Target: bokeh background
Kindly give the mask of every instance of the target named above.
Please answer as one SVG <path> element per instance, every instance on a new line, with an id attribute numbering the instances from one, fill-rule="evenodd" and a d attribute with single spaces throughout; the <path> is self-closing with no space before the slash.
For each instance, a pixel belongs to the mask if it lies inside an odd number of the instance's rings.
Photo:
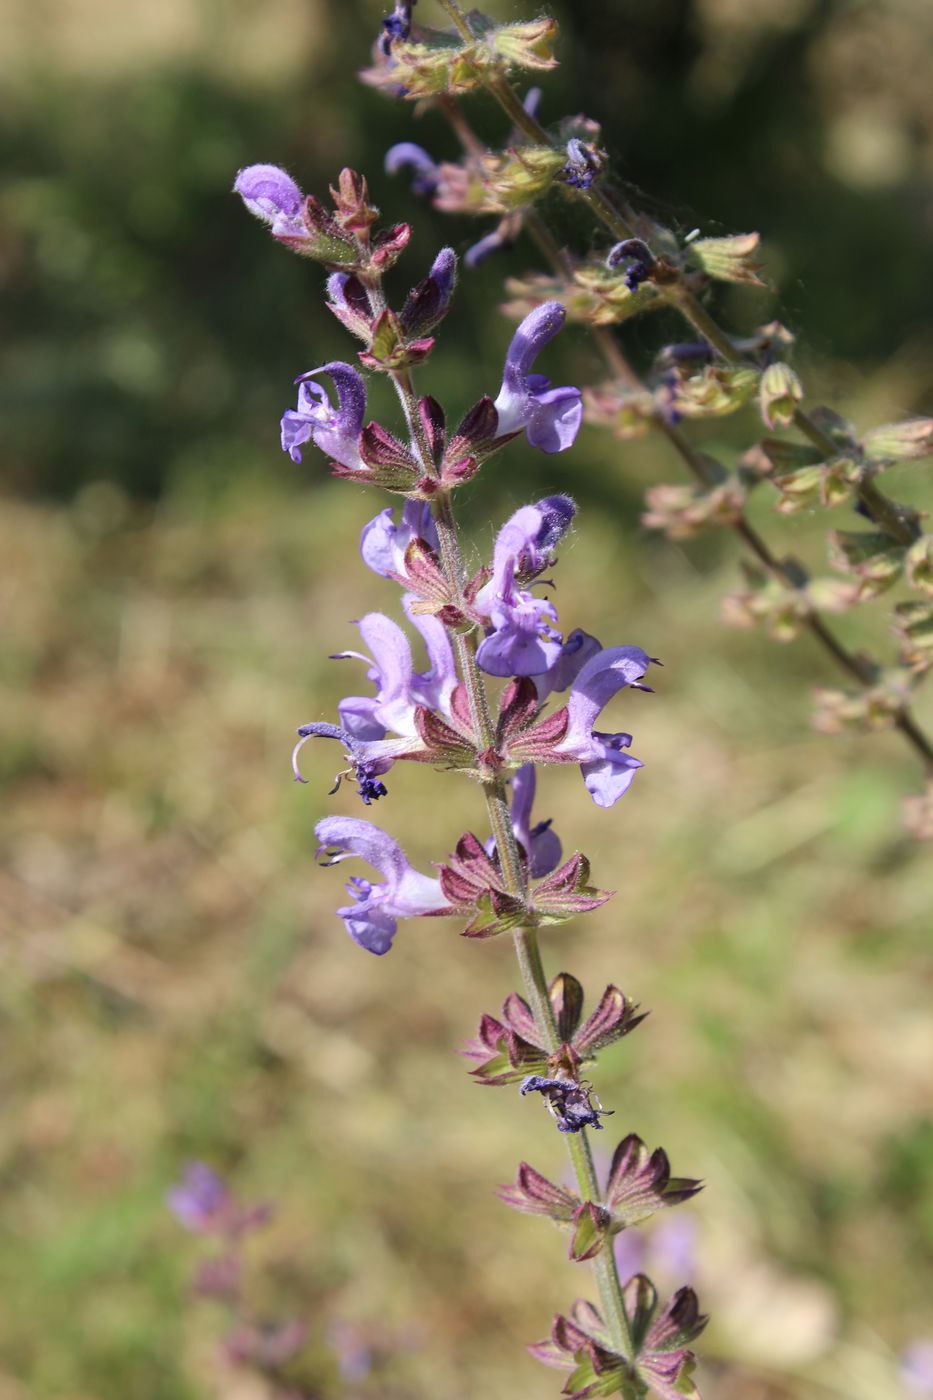
<path id="1" fill-rule="evenodd" d="M 456 150 L 439 118 L 392 105 L 354 82 L 382 14 L 379 4 L 291 0 L 160 0 L 160 5 L 3 1 L 0 269 L 3 297 L 0 577 L 2 620 L 2 1057 L 0 1398 L 261 1400 L 264 1383 L 223 1359 L 224 1314 L 188 1291 L 202 1249 L 166 1212 L 163 1195 L 189 1159 L 210 1161 L 246 1199 L 274 1201 L 275 1219 L 250 1245 L 252 1304 L 258 1316 L 307 1318 L 310 1338 L 294 1372 L 306 1395 L 500 1400 L 554 1394 L 559 1383 L 521 1350 L 589 1282 L 548 1227 L 505 1210 L 491 1193 L 521 1158 L 558 1175 L 561 1149 L 544 1113 L 469 1082 L 455 1051 L 515 983 L 507 945 L 470 946 L 442 921 L 404 927 L 391 957 L 377 961 L 351 946 L 333 912 L 341 881 L 314 868 L 312 824 L 326 810 L 355 811 L 349 793 L 328 800 L 331 756 L 312 753 L 306 789 L 288 781 L 293 727 L 331 713 L 348 675 L 325 657 L 349 644 L 348 618 L 395 603 L 392 587 L 356 565 L 355 538 L 383 502 L 282 457 L 276 431 L 295 373 L 352 349 L 321 303 L 318 272 L 274 246 L 227 192 L 238 166 L 275 160 L 320 193 L 343 163 L 363 168 L 390 219 L 413 218 L 417 233 L 394 285 L 415 281 L 443 239 L 463 250 L 481 230 L 434 214 L 380 170 L 385 146 L 414 135 L 441 156 Z M 920 779 L 895 736 L 830 740 L 811 731 L 809 686 L 832 675 L 806 640 L 787 648 L 720 626 L 719 599 L 738 579 L 731 538 L 680 546 L 647 536 L 638 523 L 642 488 L 679 472 L 660 444 L 621 445 L 586 429 L 572 455 L 547 459 L 517 446 L 461 493 L 477 560 L 497 522 L 530 494 L 569 488 L 581 503 L 580 528 L 560 564 L 561 620 L 663 656 L 658 693 L 624 702 L 645 772 L 613 813 L 593 809 L 575 772 L 548 774 L 540 805 L 618 895 L 603 911 L 548 938 L 549 967 L 571 967 L 595 995 L 611 979 L 654 1011 L 645 1026 L 600 1062 L 600 1095 L 617 1110 L 605 1140 L 635 1129 L 708 1190 L 631 1245 L 669 1288 L 691 1277 L 713 1314 L 700 1375 L 711 1400 L 875 1400 L 914 1394 L 898 1371 L 903 1349 L 933 1335 L 933 1049 L 930 852 L 901 834 L 898 802 Z M 728 298 L 727 314 L 748 326 L 779 313 L 799 333 L 806 384 L 864 426 L 933 407 L 930 359 L 933 127 L 929 0 L 619 0 L 560 5 L 562 68 L 545 79 L 544 120 L 581 108 L 597 119 L 628 188 L 680 228 L 763 231 L 775 293 Z M 455 414 L 496 384 L 510 329 L 495 311 L 503 276 L 534 264 L 526 244 L 467 278 L 424 384 Z M 398 773 L 378 814 L 424 868 L 480 817 L 470 787 L 418 770 Z M 775 546 L 823 561 L 822 519 L 773 517 L 762 502 L 763 527 Z M 594 382 L 600 369 L 580 332 L 548 352 L 563 381 Z M 706 447 L 729 457 L 756 434 L 751 413 L 705 431 Z M 894 494 L 933 507 L 922 465 L 893 479 Z M 633 358 L 648 357 L 665 328 L 648 323 L 625 332 Z M 883 623 L 866 613 L 847 632 L 888 648 Z M 477 100 L 477 128 L 499 140 L 499 116 Z M 487 7 L 500 19 L 532 13 L 503 2 Z"/>

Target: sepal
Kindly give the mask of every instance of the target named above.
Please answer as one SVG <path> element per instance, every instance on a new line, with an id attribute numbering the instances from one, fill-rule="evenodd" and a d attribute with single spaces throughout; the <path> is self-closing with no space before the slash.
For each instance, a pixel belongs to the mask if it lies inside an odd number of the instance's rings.
<path id="1" fill-rule="evenodd" d="M 602 1250 L 611 1236 L 612 1217 L 604 1207 L 591 1200 L 580 1205 L 574 1213 L 573 1220 L 573 1230 L 569 1250 L 569 1257 L 576 1262 L 584 1262 L 597 1256 Z"/>
<path id="2" fill-rule="evenodd" d="M 588 859 L 582 853 L 575 853 L 571 858 L 542 880 L 534 887 L 531 903 L 536 923 L 544 925 L 562 922 L 576 915 L 588 912 L 606 903 L 612 896 L 614 892 L 597 889 L 589 883 L 590 867 Z"/>
<path id="3" fill-rule="evenodd" d="M 859 600 L 875 597 L 895 583 L 904 571 L 905 559 L 905 548 L 883 532 L 832 530 L 829 535 L 829 558 L 832 565 L 839 570 L 853 575 L 860 580 Z"/>
<path id="4" fill-rule="evenodd" d="M 762 373 L 759 388 L 759 403 L 763 420 L 769 429 L 789 426 L 793 421 L 797 407 L 803 397 L 803 389 L 799 378 L 794 370 L 784 362 L 777 362 L 767 366 Z"/>
<path id="5" fill-rule="evenodd" d="M 544 1215 L 561 1224 L 568 1225 L 572 1223 L 580 1206 L 579 1199 L 576 1194 L 551 1182 L 523 1161 L 519 1166 L 515 1185 L 501 1186 L 496 1193 L 504 1203 L 523 1213 Z"/>
<path id="6" fill-rule="evenodd" d="M 926 594 L 933 596 L 933 536 L 921 535 L 908 549 L 905 558 L 905 570 L 908 581 L 913 587 Z"/>
<path id="7" fill-rule="evenodd" d="M 765 285 L 758 275 L 762 265 L 756 258 L 761 236 L 756 232 L 717 238 L 699 239 L 689 245 L 687 253 L 687 261 L 715 280 L 761 286 Z"/>
<path id="8" fill-rule="evenodd" d="M 596 1052 L 627 1035 L 646 1017 L 615 985 L 607 986 L 591 1016 L 580 1026 L 584 1002 L 582 985 L 572 975 L 564 972 L 557 975 L 549 985 L 549 996 L 562 1045 L 552 1057 L 541 1039 L 529 1004 L 514 992 L 503 1003 L 501 1020 L 488 1015 L 483 1016 L 476 1039 L 468 1043 L 461 1053 L 477 1065 L 470 1073 L 480 1082 L 487 1085 L 502 1085 L 516 1082 L 531 1072 L 552 1076 L 559 1070 L 574 1077 L 582 1064 L 592 1060 Z"/>
<path id="9" fill-rule="evenodd" d="M 487 38 L 487 42 L 492 50 L 512 65 L 533 70 L 548 70 L 557 66 L 558 61 L 553 53 L 552 44 L 557 32 L 557 22 L 552 18 L 544 17 L 533 21 L 503 25 L 491 31 Z"/>
<path id="10" fill-rule="evenodd" d="M 366 239 L 379 214 L 379 210 L 369 201 L 368 186 L 365 177 L 348 167 L 344 167 L 339 173 L 337 187 L 329 186 L 335 212 L 335 220 L 342 229 Z"/>
<path id="11" fill-rule="evenodd" d="M 869 431 L 863 439 L 863 448 L 866 459 L 873 464 L 883 464 L 891 461 L 918 460 L 933 454 L 933 417 L 919 417 L 896 423 L 883 425 Z"/>
<path id="12" fill-rule="evenodd" d="M 359 246 L 354 238 L 342 229 L 333 216 L 328 213 L 314 196 L 308 194 L 304 201 L 300 216 L 306 232 L 294 236 L 278 235 L 278 240 L 303 255 L 336 269 L 347 269 L 358 265 L 360 257 Z"/>
<path id="13" fill-rule="evenodd" d="M 614 1232 L 640 1223 L 661 1209 L 678 1204 L 692 1197 L 702 1189 L 702 1183 L 693 1179 L 671 1177 L 669 1159 L 661 1147 L 650 1153 L 642 1140 L 636 1134 L 630 1134 L 616 1147 L 610 1167 L 605 1200 L 612 1213 Z"/>
<path id="14" fill-rule="evenodd" d="M 916 675 L 923 675 L 933 664 L 933 600 L 908 600 L 895 605 L 893 627 L 901 645 L 901 661 Z"/>
<path id="15" fill-rule="evenodd" d="M 640 518 L 646 528 L 660 530 L 671 540 L 681 540 L 693 537 L 707 528 L 732 526 L 739 522 L 743 514 L 747 493 L 745 486 L 736 477 L 731 477 L 717 485 L 709 488 L 684 484 L 661 484 L 647 488 L 644 496 L 648 508 Z"/>

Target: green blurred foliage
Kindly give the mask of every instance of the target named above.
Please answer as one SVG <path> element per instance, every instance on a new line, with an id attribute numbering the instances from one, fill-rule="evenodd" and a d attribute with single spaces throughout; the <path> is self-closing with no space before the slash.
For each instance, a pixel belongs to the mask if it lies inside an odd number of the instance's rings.
<path id="1" fill-rule="evenodd" d="M 167 6 L 196 29 L 181 42 L 168 17 L 143 48 L 132 13 L 121 22 L 101 3 L 90 58 L 55 7 L 14 42 L 0 147 L 6 173 L 0 209 L 0 266 L 8 331 L 2 362 L 6 422 L 1 472 L 17 490 L 67 492 L 83 481 L 110 477 L 145 495 L 192 473 L 234 474 L 261 448 L 264 460 L 295 372 L 345 351 L 343 333 L 320 307 L 317 274 L 269 243 L 227 193 L 237 167 L 258 160 L 276 160 L 321 194 L 343 162 L 363 168 L 390 216 L 415 221 L 417 238 L 396 282 L 415 279 L 442 239 L 463 249 L 480 231 L 464 219 L 442 219 L 381 173 L 382 153 L 392 141 L 418 136 L 438 155 L 456 155 L 454 140 L 434 113 L 412 128 L 412 111 L 353 83 L 378 23 L 379 6 L 314 5 L 296 12 L 282 0 L 259 31 L 256 6 L 215 13 L 195 0 Z M 932 20 L 924 0 L 869 6 L 778 0 L 753 3 L 615 0 L 611 5 L 560 5 L 562 68 L 545 78 L 544 120 L 580 107 L 601 121 L 617 172 L 658 216 L 684 228 L 762 230 L 789 321 L 809 347 L 868 366 L 902 350 L 926 330 L 933 305 L 929 266 L 933 205 L 929 182 L 933 100 L 917 74 Z M 528 266 L 523 247 L 474 273 L 460 311 L 463 363 L 480 364 L 492 384 L 506 329 L 488 318 L 503 272 Z M 498 113 L 476 102 L 478 129 L 493 142 L 502 139 Z M 658 328 L 650 323 L 634 332 L 634 349 L 657 345 Z M 559 206 L 568 237 L 580 236 Z M 456 360 L 439 372 L 455 382 Z"/>
<path id="2" fill-rule="evenodd" d="M 479 230 L 435 215 L 380 172 L 384 147 L 415 135 L 440 155 L 455 149 L 440 120 L 391 105 L 353 83 L 381 11 L 373 4 L 168 5 L 134 11 L 98 2 L 90 13 L 21 9 L 7 31 L 0 262 L 5 302 L 2 566 L 0 893 L 5 1134 L 0 1153 L 0 1399 L 262 1400 L 264 1391 L 220 1360 L 223 1315 L 187 1296 L 199 1248 L 166 1214 L 162 1196 L 188 1158 L 208 1159 L 249 1199 L 274 1199 L 276 1221 L 253 1246 L 255 1307 L 312 1322 L 305 1368 L 315 1395 L 407 1400 L 552 1394 L 556 1383 L 520 1350 L 586 1284 L 555 1233 L 499 1207 L 491 1192 L 522 1157 L 558 1177 L 561 1146 L 543 1112 L 469 1083 L 454 1052 L 515 982 L 507 946 L 470 947 L 442 922 L 412 925 L 384 961 L 354 950 L 333 915 L 341 880 L 312 866 L 312 824 L 326 810 L 331 755 L 314 753 L 305 790 L 288 785 L 288 739 L 294 724 L 331 713 L 347 676 L 325 658 L 347 644 L 347 619 L 393 603 L 391 587 L 351 564 L 358 529 L 383 504 L 280 455 L 276 427 L 299 370 L 351 352 L 344 332 L 321 307 L 319 274 L 275 246 L 227 192 L 237 166 L 275 159 L 319 193 L 343 162 L 365 169 L 388 216 L 417 222 L 396 286 L 416 280 L 442 239 L 464 249 Z M 592 808 L 575 772 L 548 774 L 540 805 L 619 896 L 590 920 L 548 938 L 547 963 L 579 972 L 592 996 L 613 979 L 655 1014 L 600 1066 L 599 1091 L 620 1130 L 669 1147 L 675 1171 L 705 1176 L 709 1189 L 687 1212 L 699 1234 L 698 1286 L 715 1319 L 704 1345 L 704 1391 L 715 1400 L 877 1400 L 897 1395 L 895 1351 L 928 1328 L 932 1254 L 928 856 L 899 833 L 898 800 L 916 776 L 893 736 L 832 742 L 810 734 L 806 689 L 823 664 L 805 641 L 788 649 L 718 626 L 717 599 L 736 582 L 732 548 L 712 537 L 681 548 L 638 531 L 641 490 L 673 470 L 661 444 L 630 449 L 588 432 L 571 459 L 544 460 L 519 446 L 462 492 L 473 560 L 489 547 L 494 521 L 528 492 L 570 488 L 586 508 L 560 568 L 561 619 L 662 654 L 659 694 L 625 702 L 645 772 L 613 815 Z M 862 424 L 930 407 L 928 370 L 918 365 L 930 309 L 929 89 L 917 76 L 931 12 L 922 0 L 873 5 L 738 0 L 560 5 L 565 65 L 546 81 L 546 119 L 588 103 L 625 178 L 678 227 L 760 228 L 812 374 Z M 510 327 L 492 312 L 503 275 L 532 261 L 524 246 L 474 274 L 423 380 L 454 414 L 495 385 Z M 474 791 L 428 771 L 397 772 L 378 816 L 427 869 L 478 816 Z M 369 1376 L 341 1381 L 333 1332 L 345 1325 L 376 1358 Z M 601 371 L 581 335 L 567 333 L 548 365 L 594 380 Z M 712 426 L 713 451 L 751 439 L 749 417 Z M 820 520 L 793 520 L 794 549 L 822 550 Z M 661 328 L 633 328 L 633 355 L 647 354 Z M 477 106 L 476 127 L 497 140 L 497 114 Z M 735 302 L 738 315 L 775 314 L 774 304 Z M 924 494 L 907 468 L 895 494 Z"/>

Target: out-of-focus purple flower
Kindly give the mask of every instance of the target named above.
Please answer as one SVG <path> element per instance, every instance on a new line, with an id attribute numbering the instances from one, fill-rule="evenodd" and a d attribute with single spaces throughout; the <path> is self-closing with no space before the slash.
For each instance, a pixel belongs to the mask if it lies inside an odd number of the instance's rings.
<path id="1" fill-rule="evenodd" d="M 382 53 L 388 58 L 391 54 L 391 46 L 393 41 L 399 39 L 407 39 L 411 33 L 412 15 L 412 9 L 417 0 L 395 0 L 393 12 L 382 20 L 383 33 L 380 37 L 379 46 Z"/>
<path id="2" fill-rule="evenodd" d="M 403 630 L 391 619 L 380 613 L 369 613 L 358 622 L 363 641 L 371 656 L 348 650 L 337 654 L 334 659 L 357 658 L 369 664 L 368 677 L 378 687 L 376 697 L 351 696 L 341 701 L 338 708 L 342 726 L 359 741 L 382 740 L 388 732 L 412 738 L 416 735 L 415 711 L 419 705 L 448 714 L 451 695 L 458 681 L 451 643 L 443 625 L 435 616 L 408 614 L 425 639 L 430 665 L 428 672 L 415 673 L 409 642 Z"/>
<path id="3" fill-rule="evenodd" d="M 302 460 L 301 445 L 311 440 L 319 449 L 341 465 L 354 469 L 362 469 L 358 443 L 363 424 L 366 402 L 365 384 L 358 371 L 345 362 L 331 362 L 300 377 L 296 381 L 300 386 L 297 410 L 287 410 L 281 420 L 281 446 L 297 463 Z M 337 396 L 337 408 L 333 406 L 325 389 L 312 380 L 319 374 L 328 374 L 335 385 Z"/>
<path id="4" fill-rule="evenodd" d="M 358 1383 L 372 1372 L 374 1360 L 373 1349 L 367 1342 L 361 1330 L 349 1323 L 338 1319 L 328 1328 L 327 1337 L 337 1357 L 339 1371 L 342 1380 L 352 1383 Z"/>
<path id="5" fill-rule="evenodd" d="M 171 1211 L 183 1226 L 194 1233 L 209 1234 L 221 1232 L 228 1228 L 235 1207 L 228 1187 L 221 1177 L 203 1162 L 192 1162 L 185 1169 L 182 1181 L 167 1192 L 166 1201 Z"/>
<path id="6" fill-rule="evenodd" d="M 530 444 L 548 453 L 555 453 L 569 448 L 575 439 L 582 419 L 582 397 L 579 389 L 571 386 L 551 387 L 548 377 L 531 373 L 531 366 L 542 349 L 563 328 L 567 312 L 559 302 L 549 301 L 532 310 L 519 325 L 507 351 L 501 388 L 495 402 L 498 418 L 498 435 L 505 435 L 523 429 Z"/>
<path id="7" fill-rule="evenodd" d="M 293 240 L 309 239 L 310 235 L 301 217 L 304 195 L 288 173 L 275 165 L 257 164 L 242 169 L 237 175 L 233 188 L 253 215 L 270 225 L 273 236 Z"/>
<path id="8" fill-rule="evenodd" d="M 471 269 L 477 268 L 495 252 L 502 248 L 510 246 L 514 240 L 514 236 L 507 232 L 505 221 L 494 230 L 486 234 L 469 247 L 463 256 L 464 265 Z"/>
<path id="9" fill-rule="evenodd" d="M 360 540 L 360 552 L 363 560 L 372 571 L 384 577 L 406 577 L 405 554 L 413 539 L 421 539 L 435 552 L 439 548 L 436 526 L 429 503 L 410 499 L 403 507 L 398 526 L 394 521 L 394 513 L 391 507 L 385 509 L 364 526 Z"/>
<path id="10" fill-rule="evenodd" d="M 478 648 L 477 662 L 489 674 L 500 676 L 530 676 L 545 672 L 558 660 L 562 638 L 551 624 L 558 622 L 554 605 L 517 586 L 517 578 L 534 576 L 548 564 L 552 551 L 570 525 L 575 512 L 574 502 L 566 496 L 553 496 L 515 512 L 498 533 L 494 550 L 492 578 L 477 594 L 476 609 L 480 616 L 488 619 L 490 631 Z"/>
<path id="11" fill-rule="evenodd" d="M 629 733 L 602 733 L 595 730 L 594 725 L 603 708 L 617 692 L 627 686 L 637 686 L 652 660 L 638 647 L 620 646 L 605 649 L 592 656 L 581 669 L 571 688 L 568 704 L 568 729 L 553 751 L 565 761 L 579 761 L 586 787 L 597 806 L 610 808 L 627 790 L 641 762 L 623 751 L 632 743 Z"/>
<path id="12" fill-rule="evenodd" d="M 230 1363 L 240 1366 L 247 1365 L 256 1369 L 261 1373 L 268 1372 L 274 1373 L 299 1352 L 305 1344 L 310 1330 L 308 1324 L 298 1320 L 258 1325 L 243 1320 L 229 1332 L 224 1342 L 224 1348 Z"/>
<path id="13" fill-rule="evenodd" d="M 548 819 L 531 826 L 531 815 L 536 789 L 536 777 L 534 764 L 524 764 L 515 773 L 512 779 L 512 799 L 511 810 L 513 829 L 518 840 L 528 855 L 530 876 L 540 878 L 548 874 L 560 864 L 562 849 L 561 843 L 556 833 L 551 829 L 553 819 Z"/>
<path id="14" fill-rule="evenodd" d="M 916 1396 L 926 1400 L 933 1396 L 933 1339 L 918 1339 L 907 1346 L 901 1354 L 899 1368 L 900 1379 L 906 1391 L 912 1396 Z"/>
<path id="15" fill-rule="evenodd" d="M 384 166 L 386 173 L 395 174 L 405 168 L 410 168 L 413 172 L 410 189 L 418 196 L 432 196 L 437 188 L 440 174 L 438 165 L 424 148 L 412 142 L 402 142 L 394 145 L 385 153 Z"/>
<path id="16" fill-rule="evenodd" d="M 360 877 L 352 877 L 346 887 L 353 903 L 335 911 L 343 920 L 352 939 L 362 947 L 377 955 L 385 954 L 391 947 L 399 919 L 443 912 L 448 906 L 438 879 L 422 875 L 411 866 L 399 844 L 385 832 L 369 822 L 348 817 L 328 817 L 319 822 L 315 829 L 319 844 L 317 856 L 323 865 L 332 865 L 353 856 L 363 859 L 385 877 L 384 882 L 374 884 Z"/>

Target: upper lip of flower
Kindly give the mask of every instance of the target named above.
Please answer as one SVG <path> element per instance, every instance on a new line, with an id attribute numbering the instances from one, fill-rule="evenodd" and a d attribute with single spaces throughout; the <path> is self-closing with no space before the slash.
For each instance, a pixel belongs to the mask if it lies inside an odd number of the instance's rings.
<path id="1" fill-rule="evenodd" d="M 582 397 L 579 390 L 571 386 L 551 387 L 548 377 L 531 373 L 531 366 L 542 349 L 562 328 L 566 319 L 566 311 L 559 301 L 542 303 L 527 315 L 516 330 L 506 355 L 502 384 L 494 405 L 499 416 L 498 433 L 503 436 L 524 428 L 530 444 L 550 453 L 562 451 L 573 443 L 582 420 Z"/>

